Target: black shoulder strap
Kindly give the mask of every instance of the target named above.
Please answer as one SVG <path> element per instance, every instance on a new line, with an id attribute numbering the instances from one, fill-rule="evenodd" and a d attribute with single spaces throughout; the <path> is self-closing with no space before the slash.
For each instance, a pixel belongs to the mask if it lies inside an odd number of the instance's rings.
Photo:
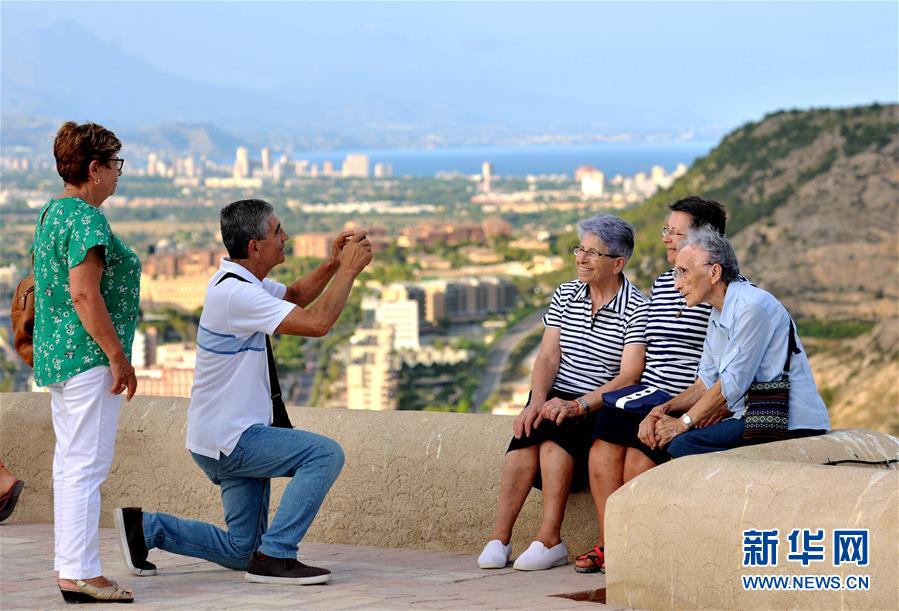
<path id="1" fill-rule="evenodd" d="M 791 317 L 790 319 L 790 325 L 787 356 L 783 372 L 784 379 L 788 379 L 790 372 L 792 355 L 801 353 L 796 341 L 794 324 Z"/>
<path id="2" fill-rule="evenodd" d="M 270 340 L 270 336 L 266 335 L 266 347 L 270 388 L 272 394 L 271 398 L 272 406 L 272 426 L 282 428 L 293 428 L 286 411 L 286 407 L 283 401 L 281 389 L 278 379 L 276 365 Z M 238 280 L 242 282 L 250 283 L 250 281 L 232 272 L 226 272 L 215 284 L 216 286 L 225 280 L 231 278 Z"/>
<path id="3" fill-rule="evenodd" d="M 225 280 L 231 278 L 241 281 L 241 282 L 250 283 L 250 281 L 233 272 L 227 272 L 216 282 L 216 286 Z"/>

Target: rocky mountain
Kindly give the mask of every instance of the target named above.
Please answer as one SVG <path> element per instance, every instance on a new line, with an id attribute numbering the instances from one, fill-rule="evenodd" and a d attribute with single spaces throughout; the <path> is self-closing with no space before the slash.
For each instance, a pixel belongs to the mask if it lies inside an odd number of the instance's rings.
<path id="1" fill-rule="evenodd" d="M 899 434 L 899 250 L 896 239 L 899 228 L 899 105 L 874 105 L 862 107 L 778 112 L 733 131 L 706 157 L 697 161 L 670 190 L 660 193 L 626 215 L 637 226 L 639 257 L 632 265 L 643 287 L 665 266 L 657 234 L 670 202 L 690 193 L 700 194 L 721 201 L 729 211 L 728 232 L 736 248 L 743 273 L 781 299 L 799 323 L 800 335 L 808 346 L 820 391 L 830 406 L 834 428 L 859 426 Z"/>

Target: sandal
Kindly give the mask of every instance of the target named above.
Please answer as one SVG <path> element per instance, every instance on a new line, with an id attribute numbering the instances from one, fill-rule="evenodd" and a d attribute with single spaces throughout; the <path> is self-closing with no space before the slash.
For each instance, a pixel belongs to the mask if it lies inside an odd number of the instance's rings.
<path id="1" fill-rule="evenodd" d="M 598 546 L 594 546 L 592 550 L 576 558 L 576 561 L 590 561 L 592 566 L 581 566 L 575 565 L 576 572 L 581 573 L 590 573 L 605 572 L 604 559 L 604 550 Z"/>
<path id="2" fill-rule="evenodd" d="M 131 591 L 120 587 L 116 582 L 110 581 L 111 585 L 101 588 L 88 583 L 82 580 L 74 580 L 78 590 L 70 590 L 60 587 L 60 591 L 64 600 L 68 604 L 99 603 L 132 603 L 134 599 Z"/>
<path id="3" fill-rule="evenodd" d="M 6 494 L 0 497 L 0 522 L 2 522 L 11 515 L 16 506 L 20 494 L 24 486 L 24 481 L 18 479 Z"/>

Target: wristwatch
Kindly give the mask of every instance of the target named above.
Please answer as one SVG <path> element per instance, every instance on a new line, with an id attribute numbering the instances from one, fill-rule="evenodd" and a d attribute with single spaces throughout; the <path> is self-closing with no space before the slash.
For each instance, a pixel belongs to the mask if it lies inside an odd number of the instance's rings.
<path id="1" fill-rule="evenodd" d="M 574 400 L 583 410 L 583 416 L 586 416 L 590 411 L 588 402 L 582 397 L 579 397 Z"/>
<path id="2" fill-rule="evenodd" d="M 682 423 L 686 426 L 689 431 L 693 428 L 693 421 L 691 417 L 687 414 L 684 414 L 680 419 Z"/>

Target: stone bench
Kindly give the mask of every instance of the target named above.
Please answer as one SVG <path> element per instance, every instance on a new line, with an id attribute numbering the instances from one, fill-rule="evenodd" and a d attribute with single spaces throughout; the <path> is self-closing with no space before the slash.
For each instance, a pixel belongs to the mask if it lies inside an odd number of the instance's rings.
<path id="1" fill-rule="evenodd" d="M 828 435 L 741 448 L 721 453 L 685 457 L 662 465 L 633 480 L 611 496 L 607 508 L 606 555 L 611 568 L 607 574 L 607 600 L 623 606 L 652 609 L 830 609 L 897 609 L 897 571 L 899 564 L 899 470 L 896 465 L 866 465 L 862 462 L 896 461 L 899 456 L 899 438 L 869 431 L 835 431 Z M 742 575 L 869 575 L 871 591 L 743 591 Z M 832 529 L 869 529 L 869 566 L 832 565 Z M 779 530 L 779 563 L 777 567 L 743 567 L 743 530 Z M 786 562 L 789 532 L 795 529 L 825 530 L 826 561 L 803 568 L 800 562 Z"/>

